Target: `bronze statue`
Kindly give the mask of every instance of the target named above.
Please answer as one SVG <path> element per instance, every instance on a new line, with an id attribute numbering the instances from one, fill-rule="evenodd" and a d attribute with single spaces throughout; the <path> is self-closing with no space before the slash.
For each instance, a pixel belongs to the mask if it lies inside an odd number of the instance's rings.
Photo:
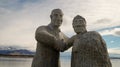
<path id="1" fill-rule="evenodd" d="M 71 66 L 72 67 L 112 67 L 108 53 L 105 41 L 104 41 L 99 33 L 94 31 L 89 31 L 89 33 L 86 29 L 86 21 L 82 16 L 76 15 L 78 16 L 74 17 L 73 22 L 73 26 L 75 33 L 76 31 L 76 35 L 75 35 L 70 39 L 74 41 L 70 41 L 73 43 L 72 51 Z"/>
<path id="2" fill-rule="evenodd" d="M 60 51 L 64 51 L 66 46 L 64 43 L 68 40 L 68 37 L 63 34 L 60 30 L 59 27 L 61 26 L 63 19 L 63 13 L 61 9 L 55 9 L 53 10 L 52 11 L 50 17 L 51 18 L 51 22 L 50 24 L 46 26 L 42 26 L 38 27 L 35 34 L 35 38 L 37 42 L 36 54 L 35 55 L 32 63 L 32 67 L 60 67 L 59 60 Z"/>

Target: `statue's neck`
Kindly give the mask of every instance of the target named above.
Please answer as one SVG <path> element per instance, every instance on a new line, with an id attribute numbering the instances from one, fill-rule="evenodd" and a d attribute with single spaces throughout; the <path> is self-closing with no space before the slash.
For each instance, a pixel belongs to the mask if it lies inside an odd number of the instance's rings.
<path id="1" fill-rule="evenodd" d="M 83 32 L 77 33 L 77 35 L 82 35 L 86 33 L 88 31 L 86 30 Z"/>
<path id="2" fill-rule="evenodd" d="M 50 23 L 49 25 L 52 30 L 60 30 L 58 26 L 57 28 L 54 24 Z"/>

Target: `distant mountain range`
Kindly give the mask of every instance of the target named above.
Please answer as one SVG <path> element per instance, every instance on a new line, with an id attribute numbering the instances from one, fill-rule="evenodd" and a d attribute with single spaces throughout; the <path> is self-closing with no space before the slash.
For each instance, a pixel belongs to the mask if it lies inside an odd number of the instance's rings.
<path id="1" fill-rule="evenodd" d="M 14 47 L 8 46 L 10 47 L 0 47 L 0 55 L 34 55 L 35 53 L 35 52 L 25 49 L 20 48 L 18 47 Z"/>
<path id="2" fill-rule="evenodd" d="M 33 57 L 35 53 L 35 51 L 33 51 L 23 48 L 12 46 L 8 46 L 10 47 L 0 47 L 0 56 L 6 56 L 4 55 L 13 56 L 32 56 Z M 60 56 L 66 58 L 64 57 L 69 58 L 71 57 L 71 53 L 69 52 L 62 52 L 61 51 Z M 110 58 L 115 59 L 120 59 L 120 54 L 110 54 Z"/>

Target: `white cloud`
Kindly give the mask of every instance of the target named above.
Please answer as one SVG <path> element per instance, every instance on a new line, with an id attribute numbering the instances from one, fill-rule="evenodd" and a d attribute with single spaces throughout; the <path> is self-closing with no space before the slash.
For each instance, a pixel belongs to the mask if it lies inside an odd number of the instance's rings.
<path id="1" fill-rule="evenodd" d="M 110 43 L 114 43 L 114 41 L 110 41 Z"/>
<path id="2" fill-rule="evenodd" d="M 108 51 L 109 53 L 114 54 L 120 54 L 120 48 L 109 48 Z"/>
<path id="3" fill-rule="evenodd" d="M 104 30 L 99 33 L 102 35 L 109 35 L 120 36 L 120 28 L 115 28 L 108 30 Z"/>
<path id="4" fill-rule="evenodd" d="M 35 42 L 34 37 L 34 33 L 36 28 L 41 25 L 48 25 L 46 24 L 50 23 L 50 18 L 49 16 L 52 9 L 56 8 L 60 8 L 63 10 L 64 14 L 64 19 L 63 26 L 61 26 L 62 31 L 69 36 L 71 36 L 75 34 L 73 29 L 72 26 L 72 21 L 73 17 L 79 14 L 86 18 L 87 22 L 87 29 L 90 30 L 95 30 L 99 29 L 104 28 L 115 26 L 116 26 L 120 25 L 120 23 L 117 23 L 120 21 L 119 18 L 120 11 L 119 6 L 120 1 L 118 0 L 115 1 L 111 0 L 109 2 L 105 0 L 94 0 L 96 1 L 88 0 L 68 0 L 46 0 L 41 2 L 41 0 L 38 0 L 38 2 L 29 2 L 29 1 L 24 4 L 19 4 L 19 1 L 17 0 L 12 1 L 6 0 L 8 1 L 2 0 L 0 2 L 0 30 L 1 28 L 0 35 L 0 42 L 3 44 L 9 44 L 7 45 L 13 44 L 17 45 L 19 44 L 22 46 L 28 46 L 32 48 L 33 46 L 35 47 L 36 40 Z M 98 24 L 97 21 L 105 18 L 110 19 L 110 22 L 106 22 Z M 104 34 L 106 33 L 109 34 L 109 32 L 111 32 L 112 35 L 114 31 L 112 30 L 112 31 L 107 31 L 101 33 Z M 7 8 L 10 7 L 12 8 Z M 118 31 L 117 29 L 116 31 Z M 20 7 L 17 7 L 18 6 Z M 14 8 L 16 9 L 13 9 Z"/>

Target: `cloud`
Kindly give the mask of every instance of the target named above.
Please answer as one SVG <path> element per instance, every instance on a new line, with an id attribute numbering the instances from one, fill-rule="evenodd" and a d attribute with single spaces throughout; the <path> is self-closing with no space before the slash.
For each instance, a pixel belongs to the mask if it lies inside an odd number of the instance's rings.
<path id="1" fill-rule="evenodd" d="M 120 48 L 109 48 L 108 51 L 110 54 L 120 54 Z"/>
<path id="2" fill-rule="evenodd" d="M 116 31 L 115 34 L 119 36 L 120 36 L 120 28 L 119 30 L 118 28 L 119 31 Z"/>
<path id="3" fill-rule="evenodd" d="M 116 19 L 108 18 L 110 19 L 104 18 L 100 19 L 99 19 L 94 22 L 90 25 L 89 24 L 88 29 L 93 30 L 98 30 L 102 29 L 115 27 L 120 26 L 120 22 L 119 24 L 120 21 L 114 20 Z"/>
<path id="4" fill-rule="evenodd" d="M 120 28 L 112 28 L 114 29 L 109 29 L 98 32 L 102 35 L 111 35 L 116 36 L 120 36 Z"/>
<path id="5" fill-rule="evenodd" d="M 107 24 L 111 22 L 111 20 L 106 18 L 102 19 L 96 21 L 96 24 L 107 23 Z"/>
<path id="6" fill-rule="evenodd" d="M 72 26 L 72 19 L 78 14 L 79 14 L 86 18 L 87 22 L 87 29 L 90 30 L 96 30 L 105 28 L 109 27 L 116 26 L 120 25 L 120 23 L 118 23 L 119 19 L 120 16 L 117 14 L 120 14 L 119 3 L 120 3 L 119 0 L 115 1 L 111 0 L 106 2 L 105 0 L 98 0 L 94 1 L 90 0 L 69 0 L 63 1 L 65 0 L 12 0 L 14 1 L 6 0 L 0 0 L 0 37 L 0 43 L 4 45 L 4 44 L 9 45 L 16 45 L 27 46 L 32 48 L 36 46 L 36 42 L 34 38 L 34 34 L 37 27 L 42 25 L 46 25 L 50 23 L 50 16 L 49 16 L 52 9 L 57 8 L 59 8 L 63 10 L 64 16 L 64 21 L 62 27 L 61 25 L 61 30 L 67 35 L 70 37 L 71 36 L 75 34 L 73 29 Z M 113 34 L 119 35 L 119 31 L 118 30 Z M 96 22 L 101 22 L 100 21 L 104 23 L 98 23 Z M 103 34 L 105 33 L 103 32 L 102 32 Z M 114 30 L 109 30 L 112 31 Z"/>

